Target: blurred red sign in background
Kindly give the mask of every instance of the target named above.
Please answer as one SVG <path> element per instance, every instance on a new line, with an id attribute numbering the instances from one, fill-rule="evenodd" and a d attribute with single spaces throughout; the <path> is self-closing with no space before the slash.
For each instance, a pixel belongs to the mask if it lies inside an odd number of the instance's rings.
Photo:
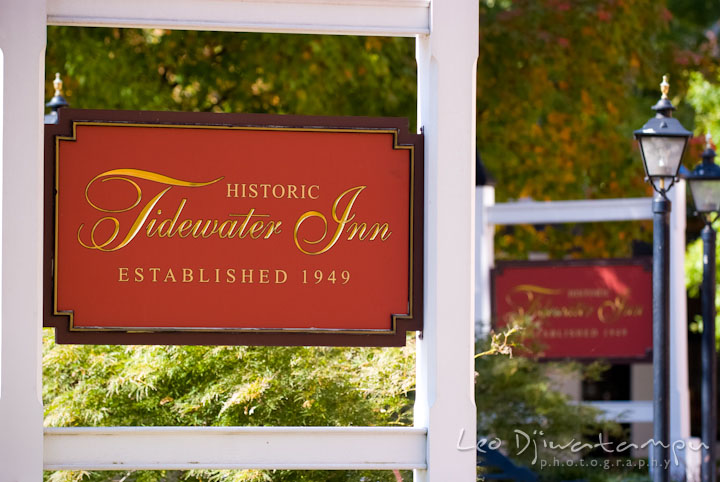
<path id="1" fill-rule="evenodd" d="M 502 329 L 515 323 L 531 323 L 537 338 L 533 340 L 539 350 L 538 357 L 549 359 L 600 359 L 649 360 L 652 348 L 652 275 L 650 259 L 630 259 L 625 260 L 591 260 L 516 262 L 498 262 L 492 274 L 493 286 L 493 316 L 495 328 Z"/>

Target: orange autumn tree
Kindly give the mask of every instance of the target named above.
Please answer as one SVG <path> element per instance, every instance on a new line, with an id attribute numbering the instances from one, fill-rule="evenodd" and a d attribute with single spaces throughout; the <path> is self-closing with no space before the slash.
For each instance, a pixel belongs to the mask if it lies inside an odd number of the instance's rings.
<path id="1" fill-rule="evenodd" d="M 682 46 L 671 34 L 672 14 L 663 2 L 651 0 L 515 0 L 488 2 L 481 9 L 480 57 L 478 71 L 478 147 L 485 165 L 497 181 L 496 198 L 500 202 L 512 199 L 561 200 L 650 196 L 651 190 L 643 181 L 644 171 L 631 134 L 653 114 L 649 108 L 659 97 L 659 83 L 662 73 L 671 73 L 671 94 L 687 127 L 692 128 L 691 109 L 677 99 L 686 89 L 680 73 L 679 52 Z M 501 229 L 496 237 L 500 257 L 524 257 L 528 251 L 544 251 L 555 257 L 570 255 L 582 257 L 629 256 L 632 239 L 649 240 L 651 231 L 649 224 L 638 222 L 546 227 L 525 226 Z"/>

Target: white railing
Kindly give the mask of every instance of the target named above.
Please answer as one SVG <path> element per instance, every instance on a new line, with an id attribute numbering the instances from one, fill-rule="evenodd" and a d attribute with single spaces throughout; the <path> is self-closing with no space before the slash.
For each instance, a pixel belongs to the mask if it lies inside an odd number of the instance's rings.
<path id="1" fill-rule="evenodd" d="M 430 0 L 420 0 L 221 0 L 47 0 L 47 23 L 55 25 L 162 28 L 186 30 L 226 30 L 230 31 L 359 35 L 412 36 L 430 33 Z"/>
<path id="2" fill-rule="evenodd" d="M 98 428 L 45 428 L 44 463 L 46 470 L 150 470 L 168 469 L 179 470 L 202 469 L 355 470 L 426 469 L 426 430 L 421 428 L 383 427 L 102 427 Z"/>
<path id="3" fill-rule="evenodd" d="M 652 219 L 651 198 L 628 198 L 624 199 L 610 199 L 542 202 L 533 201 L 525 202 L 499 203 L 487 208 L 487 223 L 495 225 L 533 224 L 546 224 L 569 223 L 618 221 Z"/>
<path id="4" fill-rule="evenodd" d="M 653 404 L 652 400 L 635 400 L 631 401 L 584 401 L 583 404 L 596 408 L 602 412 L 605 419 L 614 421 L 620 423 L 652 423 L 653 419 Z"/>

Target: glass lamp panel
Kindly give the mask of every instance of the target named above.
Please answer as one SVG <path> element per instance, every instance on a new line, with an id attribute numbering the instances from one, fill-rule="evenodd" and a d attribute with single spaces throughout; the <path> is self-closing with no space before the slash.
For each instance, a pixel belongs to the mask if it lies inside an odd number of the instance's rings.
<path id="1" fill-rule="evenodd" d="M 720 212 L 720 179 L 715 180 L 690 180 L 689 183 L 696 210 L 703 213 L 712 212 Z"/>
<path id="2" fill-rule="evenodd" d="M 684 149 L 686 140 L 684 137 L 643 136 L 640 139 L 646 165 L 647 175 L 650 177 L 671 177 L 676 176 Z"/>

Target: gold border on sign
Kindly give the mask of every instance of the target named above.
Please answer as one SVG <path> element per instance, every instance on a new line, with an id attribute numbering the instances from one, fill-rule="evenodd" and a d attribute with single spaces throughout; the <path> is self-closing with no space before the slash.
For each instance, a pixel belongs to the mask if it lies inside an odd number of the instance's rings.
<path id="1" fill-rule="evenodd" d="M 398 129 L 388 128 L 351 128 L 292 127 L 207 125 L 142 123 L 129 123 L 114 121 L 101 122 L 97 121 L 78 121 L 72 120 L 72 136 L 55 136 L 55 174 L 54 178 L 55 190 L 54 225 L 53 294 L 53 311 L 55 316 L 69 316 L 69 332 L 114 332 L 137 333 L 178 332 L 216 333 L 284 333 L 307 334 L 364 334 L 395 335 L 397 328 L 397 320 L 406 319 L 413 319 L 414 293 L 413 289 L 414 251 L 414 222 L 415 152 L 414 145 L 398 144 Z M 74 324 L 74 310 L 59 311 L 57 307 L 58 282 L 57 278 L 58 254 L 59 171 L 59 151 L 60 141 L 77 141 L 77 126 L 147 127 L 158 128 L 249 130 L 304 132 L 353 133 L 378 134 L 393 134 L 393 150 L 410 150 L 410 175 L 408 285 L 408 314 L 391 314 L 391 329 L 387 330 L 288 328 L 208 328 L 186 327 L 98 327 L 89 326 L 77 327 Z"/>

